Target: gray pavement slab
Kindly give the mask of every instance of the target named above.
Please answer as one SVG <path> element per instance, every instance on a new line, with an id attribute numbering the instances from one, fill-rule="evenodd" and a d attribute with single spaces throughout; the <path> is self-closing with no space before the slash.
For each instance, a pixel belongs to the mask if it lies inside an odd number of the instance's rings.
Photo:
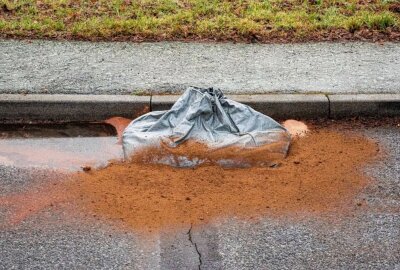
<path id="1" fill-rule="evenodd" d="M 254 44 L 166 42 L 152 43 L 128 43 L 40 41 L 24 41 L 0 40 L 0 93 L 38 93 L 61 94 L 102 94 L 179 93 L 189 86 L 208 87 L 212 86 L 221 88 L 227 94 L 282 93 L 400 93 L 400 45 L 396 43 L 375 44 L 371 43 L 321 43 L 299 44 Z"/>
<path id="2" fill-rule="evenodd" d="M 379 143 L 380 151 L 385 154 L 385 158 L 370 164 L 365 168 L 365 172 L 375 177 L 375 181 L 368 186 L 357 196 L 356 200 L 367 202 L 369 207 L 356 208 L 350 215 L 338 215 L 334 213 L 319 217 L 284 216 L 275 218 L 266 217 L 252 223 L 235 218 L 217 220 L 207 225 L 199 227 L 185 228 L 174 233 L 160 233 L 151 238 L 144 238 L 134 231 L 118 230 L 113 226 L 95 219 L 84 222 L 77 216 L 72 218 L 56 208 L 46 209 L 13 227 L 0 226 L 0 269 L 188 269 L 400 269 L 400 149 L 398 145 L 400 138 L 400 130 L 398 126 L 382 126 L 368 127 L 360 131 Z M 0 189 L 0 196 L 28 189 L 34 181 L 46 181 L 50 173 L 43 170 L 5 165 L 0 167 L 0 186 L 7 188 Z M 11 210 L 0 206 L 0 221 L 4 221 Z"/>

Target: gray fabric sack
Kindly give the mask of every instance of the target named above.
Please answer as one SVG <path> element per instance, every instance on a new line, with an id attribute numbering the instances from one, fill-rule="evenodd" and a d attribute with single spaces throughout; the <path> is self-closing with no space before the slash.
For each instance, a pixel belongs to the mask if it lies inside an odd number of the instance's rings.
<path id="1" fill-rule="evenodd" d="M 290 136 L 286 129 L 270 117 L 256 111 L 248 106 L 226 98 L 220 90 L 212 88 L 205 89 L 190 87 L 184 93 L 176 102 L 170 110 L 150 112 L 132 121 L 124 131 L 122 140 L 125 158 L 129 159 L 136 153 L 142 149 L 162 145 L 174 148 L 188 140 L 194 140 L 205 144 L 211 149 L 219 149 L 232 146 L 247 149 L 275 143 L 279 141 L 281 146 L 275 150 L 286 156 L 290 142 Z M 202 163 L 206 160 L 181 156 L 177 157 L 165 156 L 156 158 L 151 162 L 166 164 L 179 167 L 192 167 Z M 225 166 L 234 166 L 236 162 L 222 159 L 218 163 Z"/>

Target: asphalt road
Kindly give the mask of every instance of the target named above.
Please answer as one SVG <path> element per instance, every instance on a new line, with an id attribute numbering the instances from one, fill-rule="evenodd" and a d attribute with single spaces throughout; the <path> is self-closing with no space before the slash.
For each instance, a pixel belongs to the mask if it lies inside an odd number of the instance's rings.
<path id="1" fill-rule="evenodd" d="M 172 42 L 146 43 L 128 43 L 36 41 L 22 41 L 0 40 L 0 93 L 103 94 L 178 93 L 190 86 L 209 87 L 218 87 L 228 94 L 273 93 L 400 93 L 400 45 L 396 43 L 387 43 L 382 45 L 371 43 L 345 43 L 277 44 L 190 43 Z"/>
<path id="2" fill-rule="evenodd" d="M 400 269 L 400 127 L 369 127 L 362 131 L 368 136 L 377 140 L 382 151 L 386 151 L 386 158 L 368 166 L 365 170 L 377 179 L 358 196 L 357 200 L 366 201 L 370 207 L 358 207 L 352 215 L 346 216 L 293 218 L 289 216 L 277 218 L 265 218 L 255 224 L 233 218 L 217 220 L 204 227 L 185 228 L 173 234 L 161 233 L 151 238 L 141 237 L 139 233 L 132 231 L 116 230 L 112 225 L 96 220 L 84 222 L 77 216 L 72 218 L 56 208 L 48 208 L 12 227 L 3 226 L 12 209 L 0 205 L 0 269 L 206 269 Z M 43 168 L 14 163 L 14 165 L 0 165 L 0 196 L 28 190 L 33 186 L 54 177 L 55 171 Z M 78 141 L 76 145 L 80 149 Z"/>

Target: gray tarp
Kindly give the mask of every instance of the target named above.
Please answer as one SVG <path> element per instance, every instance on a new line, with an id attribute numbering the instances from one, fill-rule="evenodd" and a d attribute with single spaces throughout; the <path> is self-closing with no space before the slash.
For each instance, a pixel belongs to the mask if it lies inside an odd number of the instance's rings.
<path id="1" fill-rule="evenodd" d="M 137 151 L 146 147 L 159 145 L 162 143 L 168 147 L 174 148 L 186 140 L 194 140 L 206 144 L 211 149 L 233 146 L 244 148 L 253 148 L 277 142 L 285 141 L 277 151 L 286 154 L 290 143 L 290 136 L 285 128 L 271 118 L 245 105 L 226 98 L 220 90 L 212 88 L 205 89 L 189 87 L 177 101 L 170 110 L 150 112 L 132 121 L 124 131 L 122 140 L 125 157 L 129 159 Z M 203 162 L 200 160 L 185 160 L 184 156 L 179 158 L 180 162 L 165 157 L 154 162 L 163 163 L 175 166 L 193 166 Z"/>

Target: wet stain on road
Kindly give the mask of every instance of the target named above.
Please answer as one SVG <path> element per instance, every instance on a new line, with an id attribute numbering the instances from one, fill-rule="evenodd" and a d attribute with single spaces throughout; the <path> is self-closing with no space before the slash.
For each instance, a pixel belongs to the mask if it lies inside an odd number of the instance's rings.
<path id="1" fill-rule="evenodd" d="M 115 132 L 112 126 L 97 123 L 97 124 L 37 125 L 0 125 L 0 164 L 11 166 L 27 168 L 43 168 L 73 171 L 80 170 L 81 166 L 103 167 L 108 164 L 109 160 L 122 158 L 122 150 L 120 145 L 116 144 Z"/>

